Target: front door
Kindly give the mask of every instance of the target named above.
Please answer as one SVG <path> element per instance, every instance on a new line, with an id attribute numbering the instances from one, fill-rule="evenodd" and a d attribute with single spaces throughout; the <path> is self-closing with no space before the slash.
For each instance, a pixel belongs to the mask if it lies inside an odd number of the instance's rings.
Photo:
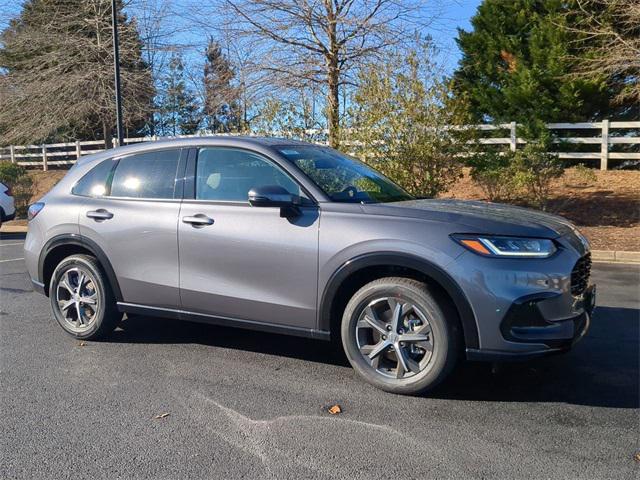
<path id="1" fill-rule="evenodd" d="M 179 305 L 177 226 L 181 192 L 176 192 L 176 181 L 181 149 L 172 149 L 131 155 L 114 160 L 107 160 L 96 167 L 78 183 L 79 191 L 88 194 L 79 218 L 80 235 L 98 244 L 110 261 L 115 272 L 125 303 L 176 309 Z M 92 172 L 96 179 L 91 178 Z"/>
<path id="2" fill-rule="evenodd" d="M 180 269 L 180 295 L 183 310 L 234 319 L 311 329 L 316 326 L 317 270 L 319 211 L 316 205 L 308 199 L 294 180 L 271 160 L 257 153 L 240 149 L 220 147 L 199 148 L 196 161 L 194 188 L 190 199 L 183 199 L 178 226 Z M 278 185 L 297 195 L 304 197 L 299 217 L 282 219 L 279 208 L 253 207 L 248 204 L 248 192 L 252 187 Z"/>

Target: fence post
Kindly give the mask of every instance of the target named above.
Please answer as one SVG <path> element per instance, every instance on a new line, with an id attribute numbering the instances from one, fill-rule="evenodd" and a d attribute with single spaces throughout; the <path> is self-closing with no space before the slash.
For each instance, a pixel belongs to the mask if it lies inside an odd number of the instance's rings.
<path id="1" fill-rule="evenodd" d="M 517 148 L 517 143 L 516 126 L 516 122 L 510 122 L 510 151 L 515 152 Z"/>
<path id="2" fill-rule="evenodd" d="M 43 168 L 43 171 L 47 171 L 48 170 L 47 155 L 47 151 L 46 146 L 44 143 L 42 146 Z"/>
<path id="3" fill-rule="evenodd" d="M 10 155 L 11 163 L 16 163 L 15 152 L 15 148 L 12 144 L 10 147 Z"/>
<path id="4" fill-rule="evenodd" d="M 606 119 L 601 121 L 601 129 L 602 133 L 601 142 L 601 153 L 600 157 L 601 162 L 600 167 L 601 170 L 608 170 L 609 148 L 609 121 L 610 120 Z"/>
<path id="5" fill-rule="evenodd" d="M 75 143 L 76 151 L 76 159 L 80 159 L 81 155 L 81 147 L 79 139 L 78 141 L 77 139 Z"/>

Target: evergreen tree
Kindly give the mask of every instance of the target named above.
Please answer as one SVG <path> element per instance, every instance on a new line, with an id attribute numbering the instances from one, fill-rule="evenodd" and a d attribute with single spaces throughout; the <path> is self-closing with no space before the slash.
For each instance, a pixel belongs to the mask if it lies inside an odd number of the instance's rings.
<path id="1" fill-rule="evenodd" d="M 636 0 L 583 0 L 576 3 L 569 15 L 576 20 L 567 22 L 568 32 L 578 38 L 577 53 L 571 59 L 575 64 L 575 77 L 588 79 L 606 74 L 611 90 L 612 105 L 615 109 L 614 118 L 635 120 L 640 118 L 640 2 Z"/>
<path id="2" fill-rule="evenodd" d="M 179 134 L 192 134 L 196 132 L 201 122 L 201 113 L 195 97 L 187 88 L 184 76 L 184 67 L 182 59 L 179 55 L 173 55 L 170 60 L 168 73 L 164 77 L 161 84 L 162 92 L 160 98 L 158 126 L 161 134 L 175 136 Z"/>
<path id="3" fill-rule="evenodd" d="M 205 103 L 205 114 L 207 118 L 209 128 L 215 132 L 227 132 L 242 129 L 240 107 L 240 90 L 234 85 L 235 71 L 229 59 L 222 51 L 220 44 L 211 38 L 205 52 L 206 60 L 204 71 Z"/>
<path id="4" fill-rule="evenodd" d="M 570 57 L 575 45 L 575 35 L 566 29 L 565 24 L 571 20 L 567 13 L 573 0 L 484 0 L 471 22 L 473 27 L 471 33 L 459 29 L 457 42 L 462 52 L 462 58 L 453 78 L 457 97 L 466 97 L 477 120 L 530 122 L 585 121 L 608 115 L 609 86 L 604 76 L 595 76 L 585 79 L 577 79 L 570 76 L 572 65 Z"/>
<path id="5" fill-rule="evenodd" d="M 113 56 L 110 0 L 27 0 L 21 12 L 0 35 L 0 116 L 0 143 L 36 142 L 56 138 L 104 138 L 108 144 L 115 129 L 115 112 L 113 70 Z M 122 90 L 125 129 L 136 132 L 142 128 L 151 115 L 151 100 L 154 92 L 151 74 L 141 55 L 141 41 L 134 22 L 124 14 L 122 0 L 115 2 L 118 10 Z"/>

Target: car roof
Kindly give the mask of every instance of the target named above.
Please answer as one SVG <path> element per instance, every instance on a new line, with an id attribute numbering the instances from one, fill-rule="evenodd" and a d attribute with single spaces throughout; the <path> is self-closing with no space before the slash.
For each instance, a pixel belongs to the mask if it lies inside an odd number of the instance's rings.
<path id="1" fill-rule="evenodd" d="M 113 149 L 109 149 L 94 155 L 82 156 L 77 163 L 86 163 L 97 159 L 143 152 L 173 147 L 178 148 L 185 148 L 197 146 L 215 145 L 216 146 L 230 146 L 242 148 L 260 148 L 273 149 L 274 147 L 295 146 L 318 146 L 310 143 L 287 138 L 247 136 L 213 135 L 209 136 L 199 136 L 195 137 L 162 139 L 154 141 L 146 141 Z"/>

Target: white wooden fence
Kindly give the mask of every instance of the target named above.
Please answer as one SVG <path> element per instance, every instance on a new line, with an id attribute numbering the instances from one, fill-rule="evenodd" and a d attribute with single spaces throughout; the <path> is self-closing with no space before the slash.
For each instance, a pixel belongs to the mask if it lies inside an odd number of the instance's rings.
<path id="1" fill-rule="evenodd" d="M 593 145 L 592 151 L 559 152 L 560 158 L 590 161 L 600 159 L 600 170 L 608 170 L 609 159 L 620 160 L 640 160 L 640 148 L 636 148 L 632 151 L 612 151 L 612 145 L 640 145 L 640 134 L 630 135 L 633 130 L 640 130 L 640 121 L 614 121 L 604 120 L 600 122 L 572 123 L 551 123 L 546 126 L 556 135 L 554 142 L 560 144 L 572 144 Z M 29 168 L 41 168 L 46 171 L 51 166 L 71 165 L 81 156 L 103 151 L 106 147 L 103 140 L 37 145 L 28 145 L 0 147 L 0 160 L 7 160 Z M 525 144 L 525 140 L 517 136 L 517 122 L 496 125 L 475 125 L 469 127 L 487 132 L 488 135 L 498 135 L 509 132 L 509 137 L 492 136 L 480 138 L 479 143 L 487 145 L 507 145 L 514 152 L 518 145 Z M 123 143 L 128 144 L 159 140 L 159 136 L 149 137 L 125 138 Z M 560 133 L 564 131 L 577 131 L 587 135 L 566 137 Z M 305 132 L 311 137 L 318 138 L 319 130 Z"/>

